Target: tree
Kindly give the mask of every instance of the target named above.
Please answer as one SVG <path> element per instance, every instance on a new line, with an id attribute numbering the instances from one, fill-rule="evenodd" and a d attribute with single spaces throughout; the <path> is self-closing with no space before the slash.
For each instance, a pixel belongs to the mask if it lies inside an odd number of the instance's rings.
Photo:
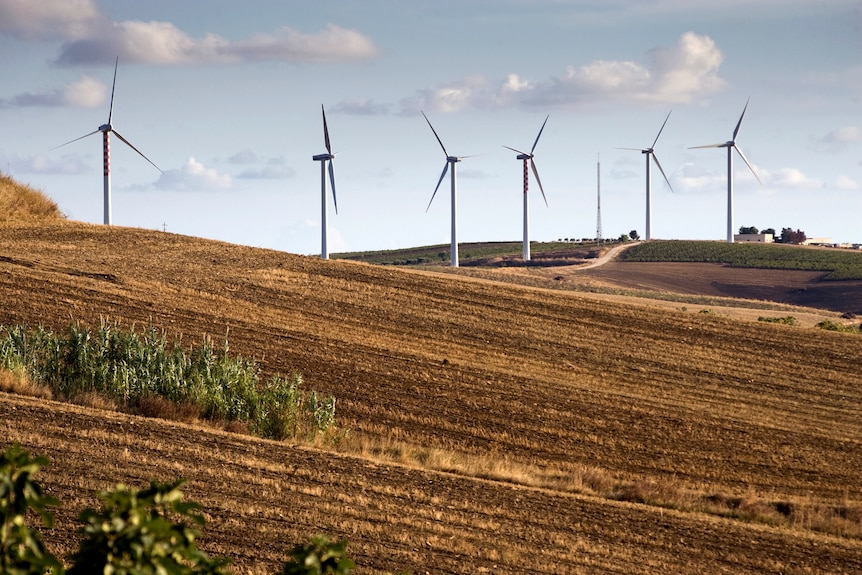
<path id="1" fill-rule="evenodd" d="M 761 229 L 761 233 L 766 234 L 771 234 L 774 238 L 777 234 L 775 229 L 773 228 L 767 228 L 762 230 Z"/>
<path id="2" fill-rule="evenodd" d="M 619 237 L 618 241 L 622 243 L 624 243 L 630 241 L 630 238 L 628 234 L 623 234 Z"/>
<path id="3" fill-rule="evenodd" d="M 783 228 L 781 234 L 781 243 L 797 244 L 801 244 L 806 241 L 807 237 L 804 231 L 798 229 L 794 232 L 792 228 Z"/>
<path id="4" fill-rule="evenodd" d="M 739 230 L 739 234 L 742 235 L 757 235 L 759 232 L 758 228 L 753 226 L 748 227 L 744 226 L 742 226 Z"/>
<path id="5" fill-rule="evenodd" d="M 629 233 L 629 237 L 634 241 L 638 241 L 640 237 L 637 231 L 632 229 Z"/>

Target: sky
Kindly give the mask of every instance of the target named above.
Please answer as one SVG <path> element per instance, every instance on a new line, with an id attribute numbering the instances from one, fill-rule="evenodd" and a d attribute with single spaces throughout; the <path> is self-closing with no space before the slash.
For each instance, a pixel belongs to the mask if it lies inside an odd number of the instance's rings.
<path id="1" fill-rule="evenodd" d="M 314 2 L 255 0 L 0 0 L 0 170 L 43 191 L 73 220 L 102 224 L 102 143 L 98 134 L 62 146 L 107 122 L 115 62 L 119 61 L 111 125 L 162 171 L 114 138 L 111 149 L 113 223 L 302 254 L 321 253 L 321 171 L 311 156 L 325 152 L 321 107 L 325 109 L 334 160 L 338 212 L 328 189 L 328 248 L 330 252 L 382 250 L 449 243 L 451 210 L 449 176 L 428 206 L 446 159 L 422 112 L 426 114 L 450 155 L 470 156 L 457 164 L 458 242 L 521 241 L 523 214 L 523 165 L 506 146 L 529 152 L 547 116 L 547 123 L 534 151 L 547 205 L 530 173 L 530 239 L 540 241 L 597 236 L 599 176 L 602 238 L 645 230 L 645 157 L 636 149 L 650 147 L 670 114 L 654 149 L 673 189 L 653 167 L 652 238 L 722 240 L 726 238 L 727 150 L 688 148 L 729 141 L 747 101 L 748 106 L 736 140 L 761 182 L 734 156 L 734 226 L 801 229 L 810 237 L 862 243 L 862 5 L 856 0 L 457 0 L 322 0 Z"/>

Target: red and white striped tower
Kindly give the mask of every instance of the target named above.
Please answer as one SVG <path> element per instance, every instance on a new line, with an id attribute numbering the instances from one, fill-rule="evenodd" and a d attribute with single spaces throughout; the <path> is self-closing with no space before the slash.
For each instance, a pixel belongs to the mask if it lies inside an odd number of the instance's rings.
<path id="1" fill-rule="evenodd" d="M 528 163 L 536 179 L 547 207 L 547 202 L 535 163 L 534 152 L 540 137 L 548 120 L 547 116 L 529 153 L 524 152 L 508 146 L 502 146 L 517 153 L 516 159 L 523 161 L 523 192 L 524 196 L 523 205 L 523 238 L 522 257 L 525 262 L 531 260 L 529 237 L 529 203 L 528 194 L 529 174 Z"/>
<path id="2" fill-rule="evenodd" d="M 529 238 L 529 210 L 528 187 L 529 176 L 528 159 L 523 159 L 523 191 L 524 195 L 523 200 L 524 203 L 523 208 L 524 212 L 523 227 L 523 243 L 522 256 L 524 261 L 529 261 L 531 258 Z"/>
<path id="3" fill-rule="evenodd" d="M 55 149 L 98 133 L 102 131 L 103 137 L 103 171 L 104 205 L 103 220 L 105 225 L 111 225 L 112 221 L 111 194 L 110 165 L 110 134 L 113 132 L 117 137 L 121 141 L 127 145 L 158 170 L 163 173 L 162 170 L 112 127 L 112 114 L 117 72 L 118 58 L 115 66 L 108 120 L 107 123 L 100 126 L 94 131 L 56 147 Z"/>
<path id="4" fill-rule="evenodd" d="M 110 126 L 106 125 L 107 129 L 102 129 L 103 137 L 103 146 L 104 188 L 104 225 L 112 225 L 111 189 L 110 166 Z"/>

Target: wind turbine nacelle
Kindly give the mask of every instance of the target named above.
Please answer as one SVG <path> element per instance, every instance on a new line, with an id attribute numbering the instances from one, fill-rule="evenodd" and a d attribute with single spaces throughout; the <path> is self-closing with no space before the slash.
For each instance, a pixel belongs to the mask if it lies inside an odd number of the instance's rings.
<path id="1" fill-rule="evenodd" d="M 516 159 L 521 160 L 528 160 L 532 158 L 534 156 L 530 154 L 518 154 L 520 155 L 516 156 Z"/>
<path id="2" fill-rule="evenodd" d="M 322 154 L 314 155 L 313 158 L 314 161 L 324 161 L 331 160 L 334 156 L 331 154 L 326 153 L 328 154 Z"/>
<path id="3" fill-rule="evenodd" d="M 111 124 L 103 124 L 97 129 L 100 131 L 104 132 L 108 132 L 112 131 L 112 127 Z"/>
<path id="4" fill-rule="evenodd" d="M 461 160 L 461 158 L 460 157 L 452 156 L 447 156 L 447 161 L 450 162 L 460 162 Z"/>

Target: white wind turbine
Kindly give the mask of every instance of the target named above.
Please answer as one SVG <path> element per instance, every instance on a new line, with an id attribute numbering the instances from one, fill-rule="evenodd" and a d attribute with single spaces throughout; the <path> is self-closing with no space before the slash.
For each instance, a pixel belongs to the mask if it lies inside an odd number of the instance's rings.
<path id="1" fill-rule="evenodd" d="M 322 230 L 321 259 L 329 259 L 327 244 L 328 229 L 327 218 L 326 183 L 326 165 L 329 164 L 329 174 L 332 190 L 335 212 L 337 215 L 337 204 L 333 161 L 336 155 L 332 152 L 326 119 L 323 105 L 321 105 L 325 145 L 327 152 L 323 154 L 318 154 L 313 156 L 313 160 L 321 162 L 321 226 Z"/>
<path id="2" fill-rule="evenodd" d="M 456 175 L 456 164 L 462 160 L 471 156 L 452 156 L 448 154 L 441 140 L 423 111 L 422 114 L 440 144 L 446 158 L 446 163 L 427 207 L 426 208 L 426 214 L 451 164 L 451 232 L 450 267 L 459 267 L 459 262 L 457 236 L 457 212 L 456 208 L 457 204 L 456 184 L 457 180 Z"/>
<path id="3" fill-rule="evenodd" d="M 646 220 L 645 239 L 650 241 L 651 237 L 651 168 L 650 159 L 652 158 L 672 192 L 672 187 L 655 154 L 654 148 L 670 116 L 669 112 L 656 137 L 651 147 L 645 149 L 633 148 L 619 148 L 617 149 L 638 150 L 645 155 L 646 161 Z"/>
<path id="4" fill-rule="evenodd" d="M 502 146 L 517 153 L 516 159 L 523 161 L 523 242 L 522 255 L 524 261 L 530 261 L 529 224 L 528 178 L 529 180 L 528 162 L 536 179 L 547 208 L 547 201 L 539 176 L 535 163 L 534 156 L 535 149 L 549 116 L 547 116 L 529 153 L 522 152 L 516 149 L 506 146 Z"/>
<path id="5" fill-rule="evenodd" d="M 110 168 L 110 133 L 115 134 L 120 140 L 126 144 L 151 164 L 158 170 L 163 173 L 162 170 L 113 128 L 112 123 L 112 113 L 118 62 L 118 57 L 115 63 L 115 69 L 108 120 L 106 124 L 101 125 L 97 130 L 53 148 L 54 149 L 64 146 L 102 131 L 103 137 L 104 210 L 104 225 L 112 225 L 111 185 Z"/>
<path id="6" fill-rule="evenodd" d="M 734 131 L 732 140 L 722 143 L 693 147 L 688 149 L 711 148 L 727 148 L 727 188 L 728 192 L 727 203 L 727 242 L 732 244 L 734 240 L 733 217 L 733 184 L 732 161 L 732 150 L 735 148 L 737 152 L 760 184 L 762 184 L 754 169 L 745 156 L 741 149 L 736 143 L 736 139 L 745 113 L 749 102 L 748 99 Z"/>

